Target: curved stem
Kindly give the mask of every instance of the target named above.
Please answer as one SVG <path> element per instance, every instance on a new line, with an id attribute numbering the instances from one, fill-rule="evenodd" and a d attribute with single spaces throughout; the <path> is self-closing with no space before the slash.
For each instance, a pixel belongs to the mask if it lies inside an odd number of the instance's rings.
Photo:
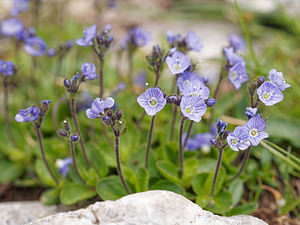
<path id="1" fill-rule="evenodd" d="M 102 98 L 103 98 L 103 90 L 104 92 L 103 87 L 104 89 L 103 82 L 103 74 L 104 60 L 100 58 L 99 57 L 100 62 L 100 66 L 99 77 L 99 97 Z"/>
<path id="2" fill-rule="evenodd" d="M 231 182 L 240 176 L 246 166 L 248 160 L 250 155 L 251 149 L 252 146 L 251 146 L 247 148 L 244 156 L 242 160 L 242 164 L 239 171 L 238 172 L 234 177 L 230 179 L 230 183 Z"/>
<path id="3" fill-rule="evenodd" d="M 155 119 L 155 116 L 152 116 L 150 128 L 148 136 L 148 139 L 146 153 L 145 164 L 145 168 L 148 169 L 148 164 L 149 158 L 150 148 L 152 136 Z"/>
<path id="4" fill-rule="evenodd" d="M 121 182 L 126 192 L 129 194 L 132 193 L 129 190 L 128 186 L 127 186 L 122 173 L 120 161 L 119 150 L 119 135 L 118 137 L 115 133 L 115 152 L 116 156 L 117 170 L 119 176 L 121 180 Z"/>
<path id="5" fill-rule="evenodd" d="M 8 85 L 6 77 L 4 77 L 3 82 L 3 91 L 4 89 L 3 103 L 4 107 L 5 125 L 8 137 L 9 138 L 12 145 L 16 146 L 16 143 L 13 136 L 10 125 L 9 113 L 8 98 Z"/>
<path id="6" fill-rule="evenodd" d="M 183 147 L 187 146 L 186 145 L 191 132 L 194 121 L 190 121 L 189 127 L 187 133 L 186 138 L 185 138 Z"/>
<path id="7" fill-rule="evenodd" d="M 185 120 L 184 116 L 181 120 L 180 126 L 179 137 L 179 157 L 180 169 L 179 174 L 180 178 L 182 178 L 184 169 L 184 164 L 183 166 L 184 162 L 183 150 L 182 139 L 182 138 L 183 129 Z"/>
<path id="8" fill-rule="evenodd" d="M 42 138 L 39 126 L 35 125 L 36 132 L 38 139 L 41 153 L 42 159 L 45 165 L 47 170 L 48 170 L 48 172 L 54 181 L 55 181 L 56 185 L 58 185 L 58 181 L 52 172 L 50 167 L 48 163 L 47 162 L 43 146 L 42 142 Z"/>
<path id="9" fill-rule="evenodd" d="M 221 164 L 223 152 L 224 148 L 222 147 L 218 149 L 219 153 L 218 155 L 218 159 L 215 172 L 212 185 L 210 196 L 213 196 L 214 194 L 216 184 L 217 178 Z"/>
<path id="10" fill-rule="evenodd" d="M 79 172 L 76 162 L 75 157 L 75 151 L 74 144 L 71 140 L 70 142 L 70 148 L 72 156 L 72 160 L 74 169 L 76 174 L 83 183 L 85 183 Z"/>
<path id="11" fill-rule="evenodd" d="M 170 136 L 170 140 L 173 140 L 174 136 L 174 132 L 176 119 L 177 115 L 177 106 L 175 105 L 173 105 L 173 113 L 171 127 Z"/>
<path id="12" fill-rule="evenodd" d="M 87 156 L 84 144 L 83 139 L 81 135 L 80 129 L 78 124 L 76 110 L 75 103 L 75 99 L 73 98 L 70 99 L 71 103 L 71 111 L 74 123 L 76 130 L 76 131 L 78 134 L 80 138 L 79 143 L 80 141 L 80 144 L 83 154 L 85 161 L 89 168 L 90 168 L 90 164 Z"/>

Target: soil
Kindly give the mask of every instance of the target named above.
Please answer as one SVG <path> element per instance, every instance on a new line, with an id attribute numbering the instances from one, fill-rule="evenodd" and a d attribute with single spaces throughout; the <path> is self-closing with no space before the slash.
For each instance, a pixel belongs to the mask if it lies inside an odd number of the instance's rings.
<path id="1" fill-rule="evenodd" d="M 1 184 L 0 187 L 0 202 L 17 201 L 24 201 L 35 200 L 39 200 L 40 196 L 45 189 L 40 187 L 17 187 L 13 186 L 10 184 Z"/>

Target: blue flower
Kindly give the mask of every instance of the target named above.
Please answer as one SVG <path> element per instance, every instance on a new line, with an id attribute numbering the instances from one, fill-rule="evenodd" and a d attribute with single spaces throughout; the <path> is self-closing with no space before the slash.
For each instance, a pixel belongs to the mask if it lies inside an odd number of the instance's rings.
<path id="1" fill-rule="evenodd" d="M 228 124 L 229 123 L 227 123 L 223 121 L 218 118 L 217 121 L 217 125 L 218 133 L 223 133 L 225 130 Z"/>
<path id="2" fill-rule="evenodd" d="M 279 72 L 275 69 L 271 69 L 269 73 L 269 76 L 268 77 L 271 83 L 275 84 L 281 91 L 284 91 L 285 89 L 290 87 L 291 85 L 287 83 L 286 82 L 284 78 L 283 79 L 283 75 L 282 72 Z"/>
<path id="3" fill-rule="evenodd" d="M 182 53 L 178 51 L 176 51 L 171 55 L 173 56 L 169 56 L 166 58 L 166 62 L 168 66 L 171 71 L 172 74 L 178 74 L 182 73 L 191 65 L 189 57 L 188 57 Z"/>
<path id="4" fill-rule="evenodd" d="M 208 98 L 205 102 L 208 107 L 213 107 L 215 105 L 216 101 L 216 99 L 212 98 Z"/>
<path id="5" fill-rule="evenodd" d="M 1 73 L 6 76 L 10 76 L 14 74 L 15 72 L 15 68 L 13 62 L 10 61 L 0 60 L 0 73 Z"/>
<path id="6" fill-rule="evenodd" d="M 200 81 L 203 82 L 203 79 L 200 77 L 201 76 L 193 72 L 186 71 L 184 72 L 178 77 L 177 81 L 177 85 L 179 89 L 180 92 L 183 92 L 184 88 L 185 90 L 186 85 L 187 85 L 196 81 Z"/>
<path id="7" fill-rule="evenodd" d="M 81 67 L 81 71 L 83 76 L 87 79 L 89 80 L 93 80 L 99 77 L 97 75 L 96 72 L 96 68 L 94 64 L 92 63 L 84 63 Z"/>
<path id="8" fill-rule="evenodd" d="M 197 96 L 183 96 L 180 103 L 180 107 L 182 114 L 190 120 L 192 120 L 196 122 L 200 122 L 202 118 L 201 118 L 205 113 L 207 109 L 207 107 L 205 103 L 201 97 Z"/>
<path id="9" fill-rule="evenodd" d="M 181 36 L 180 34 L 175 34 L 171 31 L 169 30 L 168 29 L 165 33 L 166 38 L 170 46 L 172 46 L 175 42 L 179 40 Z"/>
<path id="10" fill-rule="evenodd" d="M 45 54 L 47 46 L 45 42 L 42 38 L 35 36 L 36 37 L 31 37 L 27 39 L 26 40 L 24 48 L 24 50 L 28 53 L 33 56 L 40 56 Z"/>
<path id="11" fill-rule="evenodd" d="M 248 118 L 251 118 L 255 116 L 257 112 L 257 108 L 255 108 L 247 107 L 245 113 Z"/>
<path id="12" fill-rule="evenodd" d="M 268 135 L 265 131 L 267 125 L 266 124 L 259 114 L 257 114 L 257 115 L 251 118 L 247 123 L 243 125 L 244 129 L 247 131 L 249 138 L 249 140 L 253 146 L 257 146 L 260 142 L 263 139 L 268 137 Z"/>
<path id="13" fill-rule="evenodd" d="M 166 98 L 165 100 L 164 95 L 160 89 L 153 87 L 155 88 L 150 88 L 148 89 L 137 98 L 137 102 L 138 102 L 140 106 L 144 108 L 146 112 L 149 116 L 153 116 L 157 113 L 163 109 L 166 103 Z"/>
<path id="14" fill-rule="evenodd" d="M 29 0 L 14 0 L 13 3 L 13 7 L 10 12 L 12 16 L 16 16 L 17 15 L 21 12 L 23 12 L 27 10 L 28 10 L 29 6 Z"/>
<path id="15" fill-rule="evenodd" d="M 5 36 L 17 36 L 21 33 L 22 33 L 24 29 L 24 25 L 22 21 L 20 19 L 16 18 L 9 18 L 7 19 L 2 21 L 1 26 L 1 33 Z"/>
<path id="16" fill-rule="evenodd" d="M 234 86 L 237 90 L 240 89 L 242 83 L 248 81 L 248 76 L 247 74 L 245 65 L 242 63 L 236 63 L 236 64 L 229 68 L 229 79 Z"/>
<path id="17" fill-rule="evenodd" d="M 29 30 L 24 29 L 15 37 L 20 41 L 26 42 L 27 39 L 31 37 L 35 36 L 35 28 L 31 27 L 29 28 L 27 29 Z"/>
<path id="18" fill-rule="evenodd" d="M 59 175 L 60 174 L 63 176 L 67 177 L 69 172 L 69 168 L 71 164 L 72 165 L 73 162 L 71 157 L 68 157 L 64 159 L 57 159 L 56 162 L 56 167 L 57 167 L 59 171 Z"/>
<path id="19" fill-rule="evenodd" d="M 202 98 L 202 100 L 204 100 L 208 99 L 210 92 L 209 88 L 201 81 L 195 81 L 193 82 L 186 85 L 185 84 L 185 88 L 181 91 L 182 95 L 188 96 L 191 95 L 198 96 Z"/>
<path id="20" fill-rule="evenodd" d="M 246 44 L 244 40 L 239 36 L 237 35 L 232 34 L 230 35 L 229 36 L 229 41 L 232 48 L 233 46 L 234 51 L 244 51 L 246 48 Z"/>
<path id="21" fill-rule="evenodd" d="M 97 25 L 93 25 L 88 28 L 84 28 L 83 33 L 83 37 L 76 40 L 76 44 L 80 46 L 89 46 L 94 38 L 95 38 L 97 31 Z"/>
<path id="22" fill-rule="evenodd" d="M 107 97 L 106 100 L 102 100 L 101 98 L 96 98 L 93 102 L 91 106 L 91 108 L 86 110 L 86 114 L 89 119 L 93 119 L 102 117 L 104 114 L 104 109 L 108 108 L 109 109 L 114 106 L 115 102 L 113 98 L 109 97 Z"/>
<path id="23" fill-rule="evenodd" d="M 134 42 L 136 45 L 137 46 L 144 46 L 151 40 L 151 36 L 149 32 L 146 30 L 142 29 L 139 27 L 135 27 L 132 31 L 133 39 L 134 37 Z"/>
<path id="24" fill-rule="evenodd" d="M 247 131 L 241 126 L 239 126 L 235 128 L 234 132 L 229 133 L 227 137 L 227 142 L 230 148 L 235 151 L 244 150 L 248 148 L 251 144 L 249 140 L 249 136 Z"/>
<path id="25" fill-rule="evenodd" d="M 186 37 L 185 36 L 185 41 L 187 46 L 190 50 L 194 50 L 195 51 L 200 52 L 203 47 L 203 46 L 200 39 L 193 31 L 189 31 Z"/>
<path id="26" fill-rule="evenodd" d="M 49 48 L 47 52 L 47 54 L 49 57 L 53 57 L 56 53 L 56 50 L 53 48 Z"/>
<path id="27" fill-rule="evenodd" d="M 236 53 L 232 47 L 228 48 L 224 48 L 224 53 L 226 58 L 229 65 L 230 66 L 234 66 L 234 65 L 239 63 L 240 64 L 245 65 L 245 61 L 240 55 Z"/>
<path id="28" fill-rule="evenodd" d="M 37 107 L 29 107 L 23 110 L 19 110 L 19 113 L 15 116 L 15 120 L 18 122 L 27 122 L 36 121 L 38 119 L 39 115 L 39 108 Z"/>
<path id="29" fill-rule="evenodd" d="M 284 97 L 282 93 L 278 87 L 274 84 L 270 82 L 266 81 L 257 89 L 257 94 L 259 98 L 259 100 L 265 104 L 265 105 L 270 106 L 275 104 L 278 103 L 283 100 Z"/>

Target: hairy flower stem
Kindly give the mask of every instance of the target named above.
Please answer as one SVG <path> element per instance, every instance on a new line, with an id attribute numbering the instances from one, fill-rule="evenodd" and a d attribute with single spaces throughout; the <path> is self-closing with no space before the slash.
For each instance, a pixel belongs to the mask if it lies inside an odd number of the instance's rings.
<path id="1" fill-rule="evenodd" d="M 218 159 L 215 172 L 214 176 L 211 190 L 210 195 L 211 196 L 215 195 L 214 194 L 216 183 L 217 179 L 221 164 L 223 154 L 224 146 L 221 146 L 218 150 L 219 154 L 218 155 Z"/>
<path id="2" fill-rule="evenodd" d="M 173 105 L 173 113 L 171 125 L 170 138 L 170 140 L 173 140 L 174 136 L 174 132 L 176 119 L 177 113 L 177 106 L 175 105 Z M 172 93 L 174 93 L 176 88 L 176 83 L 178 76 L 175 76 L 173 81 L 172 88 Z M 179 90 L 177 87 L 177 95 L 179 94 Z"/>
<path id="3" fill-rule="evenodd" d="M 51 170 L 51 169 L 48 163 L 47 162 L 43 146 L 42 141 L 42 136 L 40 131 L 40 127 L 36 125 L 35 124 L 35 128 L 39 143 L 42 159 L 45 165 L 48 172 L 54 181 L 55 181 L 56 185 L 58 185 L 58 181 Z"/>
<path id="4" fill-rule="evenodd" d="M 155 76 L 156 76 L 155 80 L 154 87 L 157 87 L 160 75 L 159 73 L 159 69 L 158 68 L 155 72 Z"/>
<path id="5" fill-rule="evenodd" d="M 146 153 L 145 164 L 145 168 L 148 169 L 148 165 L 149 159 L 150 148 L 152 136 L 155 119 L 155 116 L 152 116 L 150 128 L 148 136 L 148 139 Z"/>
<path id="6" fill-rule="evenodd" d="M 99 58 L 100 62 L 99 77 L 99 96 L 102 100 L 103 96 L 104 89 L 103 91 L 104 88 L 103 83 L 103 72 L 104 62 L 103 58 Z"/>
<path id="7" fill-rule="evenodd" d="M 10 141 L 13 146 L 16 146 L 16 143 L 11 130 L 10 123 L 9 114 L 8 97 L 8 85 L 7 78 L 8 77 L 4 76 L 3 81 L 3 91 L 4 89 L 3 104 L 4 108 L 5 126 L 8 137 Z"/>
<path id="8" fill-rule="evenodd" d="M 75 157 L 75 151 L 74 144 L 71 140 L 70 143 L 70 148 L 72 156 L 72 161 L 75 172 L 78 177 L 81 181 L 81 182 L 85 183 L 79 172 L 76 162 Z"/>
<path id="9" fill-rule="evenodd" d="M 246 149 L 245 154 L 242 160 L 242 164 L 238 172 L 234 177 L 230 179 L 230 183 L 231 182 L 240 176 L 243 171 L 245 168 L 251 152 L 251 147 L 253 146 L 250 146 Z"/>
<path id="10" fill-rule="evenodd" d="M 117 132 L 114 132 L 115 136 L 115 152 L 116 156 L 117 170 L 119 176 L 121 180 L 121 182 L 126 192 L 129 194 L 132 193 L 129 190 L 129 189 L 124 179 L 121 168 L 119 152 L 119 135 L 117 135 Z"/>
<path id="11" fill-rule="evenodd" d="M 217 85 L 214 91 L 213 96 L 212 98 L 217 99 L 221 84 L 224 77 L 225 69 L 225 68 L 226 67 L 222 66 L 220 74 Z M 210 115 L 210 118 L 208 122 L 208 127 L 210 130 L 210 128 L 212 124 L 212 122 L 214 118 L 214 107 L 212 107 Z"/>
<path id="12" fill-rule="evenodd" d="M 88 166 L 88 168 L 90 168 L 90 164 L 87 156 L 84 144 L 83 139 L 81 135 L 80 129 L 78 124 L 76 111 L 75 100 L 76 99 L 72 98 L 70 100 L 71 107 L 71 111 L 73 119 L 77 134 L 78 134 L 80 138 L 79 143 L 80 141 L 81 150 L 82 150 L 85 161 Z"/>
<path id="13" fill-rule="evenodd" d="M 184 170 L 184 160 L 183 151 L 182 138 L 184 123 L 186 118 L 184 116 L 181 120 L 180 126 L 179 137 L 179 157 L 180 169 L 179 174 L 180 178 L 182 178 Z"/>
<path id="14" fill-rule="evenodd" d="M 187 142 L 191 132 L 193 124 L 194 124 L 194 121 L 190 121 L 190 123 L 188 129 L 187 134 L 185 138 L 183 147 L 186 147 Z"/>

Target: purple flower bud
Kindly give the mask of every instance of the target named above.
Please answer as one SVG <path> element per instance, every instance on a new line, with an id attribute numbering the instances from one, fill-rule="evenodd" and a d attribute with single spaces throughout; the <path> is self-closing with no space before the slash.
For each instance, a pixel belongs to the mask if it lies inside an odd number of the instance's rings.
<path id="1" fill-rule="evenodd" d="M 260 76 L 257 80 L 257 87 L 259 87 L 263 84 L 265 80 L 264 76 Z"/>
<path id="2" fill-rule="evenodd" d="M 256 115 L 257 109 L 258 108 L 255 108 L 247 107 L 245 113 L 246 115 L 249 119 Z"/>
<path id="3" fill-rule="evenodd" d="M 227 123 L 223 121 L 218 118 L 217 121 L 218 134 L 219 133 L 223 133 L 225 130 L 228 124 L 229 123 Z"/>
<path id="4" fill-rule="evenodd" d="M 179 106 L 180 105 L 180 101 L 179 97 L 175 95 L 171 95 L 170 97 L 169 95 L 166 99 L 168 104 L 174 104 Z"/>
<path id="5" fill-rule="evenodd" d="M 212 145 L 212 146 L 216 147 L 220 147 L 221 145 L 221 143 L 219 139 L 215 138 L 211 138 L 210 141 Z"/>
<path id="6" fill-rule="evenodd" d="M 71 127 L 69 121 L 65 120 L 63 122 L 64 129 L 67 131 L 70 131 Z"/>
<path id="7" fill-rule="evenodd" d="M 72 40 L 68 40 L 65 44 L 65 46 L 67 49 L 71 49 L 72 48 L 74 44 Z"/>
<path id="8" fill-rule="evenodd" d="M 47 54 L 50 58 L 51 57 L 55 55 L 56 54 L 56 50 L 53 48 L 49 48 Z"/>
<path id="9" fill-rule="evenodd" d="M 71 81 L 69 79 L 65 79 L 64 81 L 64 85 L 68 90 L 71 86 Z"/>
<path id="10" fill-rule="evenodd" d="M 60 137 L 68 137 L 68 132 L 65 130 L 61 129 L 57 131 L 57 135 Z"/>
<path id="11" fill-rule="evenodd" d="M 79 140 L 79 136 L 77 134 L 73 134 L 70 136 L 70 140 L 73 142 L 77 142 Z"/>
<path id="12" fill-rule="evenodd" d="M 216 99 L 212 98 L 210 98 L 206 100 L 206 103 L 208 107 L 211 107 L 215 105 L 216 101 Z"/>
<path id="13" fill-rule="evenodd" d="M 44 108 L 44 111 L 47 111 L 51 102 L 51 100 L 43 100 L 42 102 L 41 100 L 41 106 L 43 110 Z"/>

